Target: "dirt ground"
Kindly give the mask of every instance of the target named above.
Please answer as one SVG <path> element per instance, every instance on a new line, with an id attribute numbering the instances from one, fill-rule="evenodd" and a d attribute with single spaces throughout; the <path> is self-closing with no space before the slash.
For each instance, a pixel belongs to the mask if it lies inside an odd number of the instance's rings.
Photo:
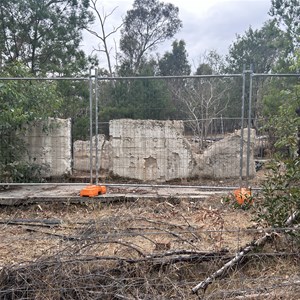
<path id="1" fill-rule="evenodd" d="M 84 231 L 103 234 L 114 232 L 121 235 L 125 231 L 130 230 L 146 232 L 156 230 L 158 234 L 150 234 L 150 238 L 135 238 L 134 242 L 144 253 L 148 254 L 165 244 L 168 249 L 182 249 L 186 248 L 202 251 L 217 251 L 223 249 L 237 249 L 249 242 L 253 237 L 252 232 L 240 234 L 238 230 L 250 229 L 254 224 L 248 211 L 242 210 L 238 212 L 223 204 L 219 191 L 215 194 L 202 201 L 172 198 L 165 200 L 144 198 L 124 203 L 103 203 L 99 201 L 74 205 L 70 204 L 36 204 L 28 206 L 14 207 L 2 207 L 0 213 L 1 226 L 0 239 L 0 264 L 19 263 L 36 259 L 42 255 L 54 253 L 64 247 L 61 236 L 72 237 L 89 234 Z M 172 228 L 177 235 L 184 230 L 184 238 L 172 234 Z M 107 251 L 118 251 L 113 248 Z M 195 238 L 194 231 L 199 235 Z M 34 248 L 30 246 L 34 243 Z"/>
<path id="2" fill-rule="evenodd" d="M 0 205 L 0 299 L 82 299 L 200 299 L 190 291 L 193 287 L 216 271 L 233 258 L 235 254 L 265 233 L 253 219 L 255 209 L 244 210 L 224 201 L 231 192 L 223 190 L 201 191 L 196 188 L 177 188 L 156 189 L 138 188 L 110 187 L 107 198 L 101 196 L 93 201 L 85 201 L 74 203 L 67 201 L 47 201 L 15 206 Z M 206 290 L 205 299 L 300 299 L 300 268 L 299 249 L 282 234 L 278 234 L 276 239 L 270 240 L 260 251 L 250 254 L 237 266 L 232 267 L 228 275 L 213 282 Z M 81 187 L 40 187 L 39 196 L 43 198 L 67 198 L 70 194 L 76 197 Z M 13 189 L 1 193 L 0 198 L 7 199 L 21 193 L 24 200 L 34 196 L 37 190 L 33 186 L 21 189 Z M 135 197 L 122 198 L 118 201 L 109 201 L 111 196 L 125 194 Z"/>

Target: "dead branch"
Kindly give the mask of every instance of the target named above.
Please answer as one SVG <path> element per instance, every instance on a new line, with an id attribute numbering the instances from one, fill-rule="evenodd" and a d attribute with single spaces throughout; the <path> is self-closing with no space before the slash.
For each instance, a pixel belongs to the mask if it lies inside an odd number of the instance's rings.
<path id="1" fill-rule="evenodd" d="M 80 241 L 83 240 L 79 237 L 75 237 L 63 235 L 57 234 L 50 232 L 46 231 L 38 230 L 31 228 L 27 227 L 29 228 L 26 228 L 26 231 L 33 232 L 34 232 L 51 236 L 62 239 L 62 240 L 69 241 Z"/>
<path id="2" fill-rule="evenodd" d="M 268 233 L 261 238 L 255 241 L 236 254 L 234 258 L 225 264 L 222 268 L 218 270 L 210 276 L 200 283 L 193 288 L 192 287 L 192 292 L 195 293 L 200 289 L 206 290 L 207 286 L 213 282 L 213 280 L 223 275 L 228 269 L 232 267 L 243 258 L 246 254 L 258 247 L 264 245 L 269 238 L 271 238 L 272 234 Z"/>
<path id="3" fill-rule="evenodd" d="M 27 226 L 50 227 L 54 227 L 61 226 L 62 222 L 61 220 L 53 219 L 14 219 L 12 220 L 0 220 L 0 224 L 8 225 Z"/>
<path id="4" fill-rule="evenodd" d="M 192 291 L 193 293 L 197 293 L 199 289 L 201 289 L 205 292 L 206 288 L 217 278 L 222 276 L 227 273 L 230 268 L 231 268 L 243 259 L 246 254 L 260 247 L 264 246 L 265 243 L 272 237 L 276 234 L 276 228 L 273 232 L 269 233 L 267 233 L 262 237 L 257 240 L 253 241 L 250 245 L 248 245 L 245 247 L 235 255 L 235 257 L 228 262 L 221 268 L 208 277 L 203 281 L 198 284 L 194 287 L 193 286 Z M 285 223 L 286 227 L 292 224 L 297 217 L 299 213 L 300 212 L 296 211 L 289 217 Z"/>

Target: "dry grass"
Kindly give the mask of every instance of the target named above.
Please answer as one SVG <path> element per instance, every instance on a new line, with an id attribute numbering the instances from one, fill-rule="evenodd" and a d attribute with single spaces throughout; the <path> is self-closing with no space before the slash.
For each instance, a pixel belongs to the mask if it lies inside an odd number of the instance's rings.
<path id="1" fill-rule="evenodd" d="M 199 299 L 198 295 L 192 295 L 191 288 L 217 270 L 234 255 L 236 251 L 261 235 L 251 218 L 253 212 L 234 209 L 221 203 L 219 196 L 214 196 L 203 202 L 194 202 L 187 199 L 178 201 L 171 198 L 167 200 L 138 200 L 134 202 L 107 204 L 98 203 L 86 205 L 45 204 L 14 208 L 2 208 L 0 215 L 2 221 L 0 233 L 0 299 Z M 298 247 L 283 235 L 278 235 L 275 241 L 271 241 L 267 247 L 249 255 L 223 278 L 215 281 L 206 289 L 205 299 L 300 299 L 300 264 Z"/>

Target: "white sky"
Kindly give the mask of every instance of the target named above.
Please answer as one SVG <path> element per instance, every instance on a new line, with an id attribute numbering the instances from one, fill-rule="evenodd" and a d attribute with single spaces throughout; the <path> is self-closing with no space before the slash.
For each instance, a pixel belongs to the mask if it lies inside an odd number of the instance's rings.
<path id="1" fill-rule="evenodd" d="M 236 38 L 236 34 L 242 34 L 248 29 L 250 25 L 255 29 L 260 28 L 265 21 L 269 18 L 268 13 L 271 6 L 271 0 L 162 0 L 166 3 L 172 3 L 179 8 L 179 16 L 183 23 L 183 27 L 173 40 L 168 41 L 156 51 L 161 55 L 166 51 L 171 51 L 171 45 L 173 41 L 183 39 L 186 43 L 186 47 L 191 64 L 195 66 L 199 63 L 201 54 L 209 50 L 214 50 L 223 55 L 227 55 L 229 46 Z M 116 9 L 113 14 L 107 19 L 106 28 L 107 32 L 121 24 L 122 20 L 128 10 L 132 9 L 133 0 L 98 0 L 99 9 L 104 11 L 108 15 L 115 7 Z M 83 48 L 89 55 L 93 48 L 97 48 L 97 39 L 86 32 L 84 35 L 84 43 Z M 119 35 L 113 35 L 110 40 L 111 47 L 114 48 L 114 38 L 118 45 Z M 99 57 L 101 63 L 105 64 L 105 59 L 103 55 Z M 97 25 L 95 24 L 94 29 L 97 30 Z"/>

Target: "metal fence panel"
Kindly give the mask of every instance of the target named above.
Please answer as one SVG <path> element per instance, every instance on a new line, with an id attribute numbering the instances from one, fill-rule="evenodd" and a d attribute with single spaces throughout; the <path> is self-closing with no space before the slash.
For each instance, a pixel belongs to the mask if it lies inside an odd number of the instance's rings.
<path id="1" fill-rule="evenodd" d="M 38 81 L 45 90 L 59 86 L 63 100 L 57 111 L 53 111 L 52 118 L 36 117 L 21 127 L 16 127 L 7 112 L 15 113 L 9 101 L 18 101 L 9 99 L 3 103 L 1 126 L 1 183 L 6 184 L 40 182 L 95 182 L 104 181 L 114 183 L 118 182 L 147 183 L 184 182 L 194 178 L 193 185 L 208 180 L 209 185 L 217 185 L 226 179 L 233 186 L 239 179 L 241 184 L 247 184 L 249 179 L 256 176 L 255 169 L 261 162 L 271 157 L 272 146 L 277 138 L 265 130 L 266 116 L 262 107 L 272 109 L 273 102 L 280 103 L 280 93 L 272 94 L 272 88 L 277 91 L 286 89 L 299 79 L 299 74 L 254 74 L 251 69 L 240 74 L 156 77 L 150 76 L 104 78 L 99 76 L 97 71 L 85 78 L 0 78 L 2 88 L 9 82 L 14 82 L 17 88 L 26 90 L 28 99 L 34 94 L 27 86 Z M 47 109 L 48 103 L 46 99 L 37 104 Z M 32 113 L 24 107 L 20 115 Z M 22 153 L 22 159 L 16 157 L 16 153 Z"/>

